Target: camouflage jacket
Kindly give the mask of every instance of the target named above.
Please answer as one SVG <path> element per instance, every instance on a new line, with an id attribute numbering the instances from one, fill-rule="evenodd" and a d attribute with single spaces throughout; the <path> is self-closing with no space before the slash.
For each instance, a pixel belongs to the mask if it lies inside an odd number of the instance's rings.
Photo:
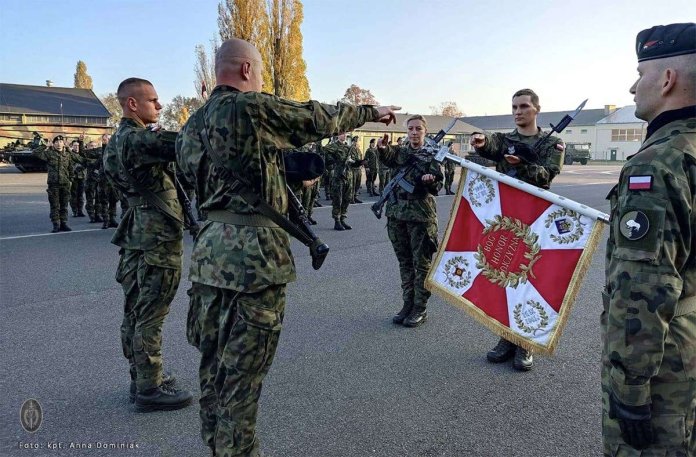
<path id="1" fill-rule="evenodd" d="M 73 169 L 73 179 L 82 180 L 86 178 L 86 166 L 82 163 L 75 163 Z M 84 143 L 82 140 L 78 140 L 79 146 L 78 154 L 83 157 L 86 157 L 84 150 Z"/>
<path id="2" fill-rule="evenodd" d="M 675 382 L 687 379 L 696 380 L 696 362 L 694 333 L 678 335 L 670 332 L 671 322 L 681 315 L 696 311 L 696 254 L 694 250 L 696 236 L 696 116 L 666 123 L 649 136 L 638 152 L 628 160 L 622 169 L 618 184 L 610 193 L 611 208 L 610 233 L 606 250 L 606 289 L 604 295 L 604 357 L 608 358 L 611 389 L 624 404 L 639 405 L 650 403 L 650 382 Z"/>
<path id="3" fill-rule="evenodd" d="M 376 173 L 378 169 L 377 170 L 378 157 L 378 153 L 376 148 L 369 148 L 366 150 L 365 157 L 366 162 L 365 167 L 366 169 L 370 169 L 372 173 Z"/>
<path id="4" fill-rule="evenodd" d="M 407 181 L 415 186 L 413 194 L 410 194 L 397 185 L 396 190 L 396 200 L 388 200 L 385 213 L 387 217 L 405 221 L 428 222 L 437 222 L 436 205 L 434 197 L 442 187 L 443 175 L 439 163 L 432 160 L 416 168 L 404 177 Z M 407 162 L 410 155 L 419 152 L 408 145 L 399 147 L 389 146 L 379 151 L 379 159 L 387 166 L 394 169 L 394 173 L 398 173 L 398 169 Z M 425 185 L 420 178 L 425 174 L 433 174 L 436 178 L 434 182 Z"/>
<path id="5" fill-rule="evenodd" d="M 136 197 L 141 196 L 129 182 L 121 165 L 121 161 L 133 178 L 143 187 L 160 196 L 174 213 L 183 219 L 182 207 L 176 195 L 176 188 L 173 180 L 176 132 L 161 131 L 153 132 L 132 118 L 122 118 L 116 131 L 104 150 L 103 161 L 103 170 L 110 183 L 126 197 Z M 146 252 L 146 261 L 150 264 L 165 267 L 180 267 L 182 249 L 178 249 L 183 239 L 183 225 L 167 216 L 158 209 L 147 204 L 131 206 L 124 216 L 111 242 L 125 249 L 140 250 L 161 250 L 148 258 Z"/>
<path id="6" fill-rule="evenodd" d="M 78 163 L 83 164 L 88 163 L 88 159 L 65 148 L 60 152 L 53 149 L 42 144 L 32 150 L 32 154 L 36 157 L 47 162 L 48 175 L 47 176 L 47 184 L 50 186 L 59 186 L 70 185 L 73 174 L 74 165 Z"/>
<path id="7" fill-rule="evenodd" d="M 537 140 L 545 135 L 539 127 L 538 132 L 535 136 L 523 136 L 516 129 L 509 133 L 485 133 L 486 142 L 483 148 L 477 148 L 476 152 L 483 157 L 496 162 L 496 170 L 500 172 L 517 178 L 523 181 L 538 187 L 548 188 L 556 175 L 560 173 L 562 161 L 562 153 L 555 148 L 556 144 L 563 143 L 559 137 L 551 136 L 540 146 L 538 163 L 522 163 L 518 165 L 511 165 L 504 159 L 504 155 L 508 153 L 508 148 L 511 143 L 521 142 L 531 147 Z"/>
<path id="8" fill-rule="evenodd" d="M 314 101 L 300 103 L 257 92 L 242 93 L 230 86 L 219 86 L 214 89 L 206 103 L 191 116 L 179 134 L 176 146 L 178 164 L 188 182 L 195 185 L 202 211 L 227 210 L 234 213 L 253 214 L 253 209 L 237 194 L 230 190 L 230 184 L 220 176 L 200 140 L 200 133 L 206 124 L 211 144 L 233 172 L 245 178 L 252 189 L 283 215 L 288 211 L 288 202 L 282 152 L 359 126 L 375 119 L 377 112 L 374 107 L 343 104 L 327 105 Z M 287 283 L 295 280 L 295 269 L 287 233 L 282 228 L 245 226 L 209 221 L 201 229 L 193 247 L 189 277 L 191 281 L 222 288 L 248 292 L 260 291 L 270 285 Z"/>
<path id="9" fill-rule="evenodd" d="M 352 179 L 354 175 L 353 169 L 360 166 L 360 157 L 357 148 L 341 142 L 336 142 L 328 145 L 323 148 L 325 155 L 325 161 L 328 168 L 332 169 L 332 179 L 343 179 L 348 180 Z"/>
<path id="10" fill-rule="evenodd" d="M 88 149 L 84 151 L 84 156 L 91 160 L 86 167 L 86 180 L 99 182 L 101 178 L 102 172 L 101 172 L 103 160 L 103 154 L 105 147 L 101 146 L 93 149 Z"/>

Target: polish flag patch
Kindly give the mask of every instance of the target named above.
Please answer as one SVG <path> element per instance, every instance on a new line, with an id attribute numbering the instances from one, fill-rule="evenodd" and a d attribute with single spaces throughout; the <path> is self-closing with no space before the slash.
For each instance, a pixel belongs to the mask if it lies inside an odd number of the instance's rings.
<path id="1" fill-rule="evenodd" d="M 629 176 L 628 190 L 650 190 L 652 187 L 652 182 L 653 176 Z"/>

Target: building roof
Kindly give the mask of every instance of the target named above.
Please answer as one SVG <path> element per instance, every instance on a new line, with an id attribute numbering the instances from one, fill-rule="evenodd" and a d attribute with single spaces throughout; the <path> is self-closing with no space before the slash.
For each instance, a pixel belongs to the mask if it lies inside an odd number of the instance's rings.
<path id="1" fill-rule="evenodd" d="M 505 115 L 483 116 L 473 116 L 463 118 L 466 122 L 477 127 L 477 129 L 488 130 L 493 130 L 508 129 L 512 130 L 516 128 L 512 114 L 503 114 Z M 588 109 L 582 110 L 570 125 L 571 127 L 580 125 L 589 126 L 593 126 L 600 120 L 606 116 L 605 109 Z M 575 110 L 567 111 L 543 112 L 539 113 L 537 119 L 537 125 L 543 129 L 547 128 L 552 122 L 555 126 L 565 115 L 573 114 Z"/>
<path id="2" fill-rule="evenodd" d="M 614 124 L 645 123 L 645 121 L 638 119 L 635 115 L 635 105 L 629 105 L 619 109 L 597 122 L 597 124 Z"/>
<path id="3" fill-rule="evenodd" d="M 0 113 L 29 114 L 104 117 L 111 117 L 110 113 L 97 97 L 92 90 L 88 89 L 37 86 L 0 83 Z"/>
<path id="4" fill-rule="evenodd" d="M 377 122 L 369 122 L 354 131 L 362 131 L 392 133 L 403 133 L 407 131 L 406 124 L 407 119 L 414 114 L 404 114 L 398 113 L 396 116 L 396 123 L 388 126 Z M 444 129 L 451 123 L 453 117 L 434 115 L 422 115 L 426 120 L 428 133 L 436 134 L 439 130 Z M 476 127 L 460 120 L 452 128 L 448 133 L 449 135 L 465 134 L 469 134 L 478 130 Z"/>

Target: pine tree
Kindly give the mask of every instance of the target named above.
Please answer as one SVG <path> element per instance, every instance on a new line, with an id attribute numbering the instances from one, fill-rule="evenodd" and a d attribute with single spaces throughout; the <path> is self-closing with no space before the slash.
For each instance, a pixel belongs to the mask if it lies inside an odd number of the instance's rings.
<path id="1" fill-rule="evenodd" d="M 81 60 L 77 62 L 76 71 L 74 75 L 74 87 L 77 88 L 89 89 L 93 89 L 93 85 L 92 78 L 88 75 L 87 71 L 87 67 L 85 63 Z"/>

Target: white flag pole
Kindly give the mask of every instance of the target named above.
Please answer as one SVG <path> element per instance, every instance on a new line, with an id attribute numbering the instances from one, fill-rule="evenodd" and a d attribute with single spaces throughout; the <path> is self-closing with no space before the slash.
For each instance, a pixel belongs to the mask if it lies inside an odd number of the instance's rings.
<path id="1" fill-rule="evenodd" d="M 594 220 L 598 220 L 607 224 L 609 223 L 609 215 L 600 211 L 538 187 L 475 163 L 458 156 L 449 153 L 447 147 L 442 147 L 435 158 L 438 162 L 442 162 L 447 159 L 459 164 L 461 166 L 503 183 L 551 202 L 560 206 L 565 207 Z"/>

